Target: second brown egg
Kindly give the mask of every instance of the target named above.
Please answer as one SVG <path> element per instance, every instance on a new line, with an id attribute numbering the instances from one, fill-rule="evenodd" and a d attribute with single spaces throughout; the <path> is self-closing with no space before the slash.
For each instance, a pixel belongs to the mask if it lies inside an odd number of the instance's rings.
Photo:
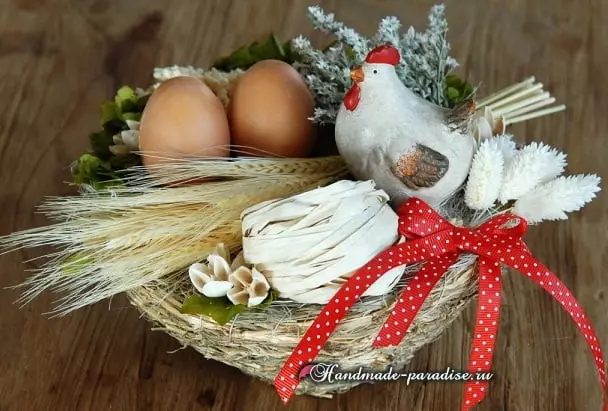
<path id="1" fill-rule="evenodd" d="M 314 101 L 311 93 L 300 74 L 289 64 L 276 60 L 264 60 L 251 67 L 238 81 L 233 92 L 229 109 L 229 117 L 232 140 L 232 149 L 237 155 L 248 156 L 289 157 L 307 157 L 314 147 L 316 140 L 316 128 L 310 119 L 314 110 Z"/>

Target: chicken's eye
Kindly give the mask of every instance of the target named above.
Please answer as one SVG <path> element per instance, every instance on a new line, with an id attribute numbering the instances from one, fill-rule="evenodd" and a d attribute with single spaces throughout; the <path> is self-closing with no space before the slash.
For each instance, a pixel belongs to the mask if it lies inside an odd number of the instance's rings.
<path id="1" fill-rule="evenodd" d="M 373 74 L 377 74 L 378 72 L 375 68 L 373 71 Z"/>

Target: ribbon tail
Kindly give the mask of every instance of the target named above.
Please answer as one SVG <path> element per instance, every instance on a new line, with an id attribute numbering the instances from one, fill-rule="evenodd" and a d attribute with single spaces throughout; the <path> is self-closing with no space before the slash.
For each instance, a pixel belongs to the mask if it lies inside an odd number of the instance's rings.
<path id="1" fill-rule="evenodd" d="M 414 319 L 432 290 L 451 265 L 458 259 L 458 252 L 452 252 L 450 253 L 436 257 L 425 263 L 422 267 L 412 278 L 400 295 L 392 310 L 373 343 L 373 347 L 389 347 L 399 345 L 405 336 Z"/>
<path id="2" fill-rule="evenodd" d="M 580 304 L 565 285 L 558 279 L 556 275 L 535 259 L 531 254 L 524 250 L 519 250 L 509 257 L 505 259 L 504 263 L 526 275 L 530 279 L 551 295 L 554 299 L 558 301 L 563 308 L 575 322 L 579 330 L 583 335 L 593 355 L 595 364 L 597 368 L 602 389 L 602 410 L 608 411 L 608 403 L 606 379 L 606 368 L 602 351 L 599 340 L 589 320 Z"/>
<path id="3" fill-rule="evenodd" d="M 472 345 L 469 359 L 468 372 L 473 377 L 466 382 L 464 397 L 462 405 L 462 411 L 468 411 L 484 399 L 488 388 L 492 363 L 500 313 L 502 278 L 500 264 L 484 257 L 480 257 L 478 265 L 479 281 L 478 307 Z"/>

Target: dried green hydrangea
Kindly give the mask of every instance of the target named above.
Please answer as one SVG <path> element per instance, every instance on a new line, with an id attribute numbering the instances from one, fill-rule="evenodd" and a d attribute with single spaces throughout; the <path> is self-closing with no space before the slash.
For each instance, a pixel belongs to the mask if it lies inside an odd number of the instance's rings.
<path id="1" fill-rule="evenodd" d="M 135 153 L 125 153 L 120 155 L 113 149 L 121 133 L 127 131 L 131 128 L 130 123 L 137 123 L 140 119 L 144 108 L 149 96 L 149 92 L 124 86 L 117 91 L 114 99 L 103 103 L 101 107 L 100 130 L 89 135 L 91 150 L 83 155 L 71 165 L 71 170 L 74 182 L 82 186 L 89 186 L 95 189 L 99 189 L 121 185 L 120 172 L 130 167 L 141 165 L 141 157 Z"/>
<path id="2" fill-rule="evenodd" d="M 450 46 L 446 38 L 447 24 L 444 5 L 436 5 L 430 11 L 427 30 L 419 33 L 412 26 L 405 33 L 401 33 L 401 22 L 395 17 L 386 17 L 380 23 L 376 34 L 370 39 L 363 37 L 351 28 L 336 20 L 333 14 L 324 12 L 320 7 L 314 6 L 307 9 L 314 28 L 335 36 L 336 42 L 324 50 L 317 49 L 312 46 L 309 39 L 299 36 L 292 41 L 292 50 L 299 57 L 293 65 L 301 72 L 316 98 L 316 107 L 314 120 L 319 123 L 334 123 L 342 98 L 351 85 L 349 74 L 352 67 L 363 62 L 368 52 L 378 45 L 390 43 L 400 51 L 402 61 L 396 68 L 398 75 L 407 87 L 422 97 L 441 106 L 450 107 L 466 93 L 471 94 L 472 89 L 465 83 L 447 75 L 458 65 L 455 59 L 449 56 Z"/>

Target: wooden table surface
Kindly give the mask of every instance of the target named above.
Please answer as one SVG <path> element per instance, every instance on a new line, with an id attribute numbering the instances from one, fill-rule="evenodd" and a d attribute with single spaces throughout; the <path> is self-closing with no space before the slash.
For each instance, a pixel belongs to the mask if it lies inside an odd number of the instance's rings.
<path id="1" fill-rule="evenodd" d="M 68 164 L 87 148 L 87 134 L 97 128 L 99 103 L 124 84 L 148 86 L 153 66 L 179 64 L 206 67 L 215 57 L 273 31 L 284 37 L 313 33 L 304 13 L 310 1 L 264 0 L 126 0 L 1 0 L 0 13 L 0 234 L 46 223 L 32 208 L 46 195 L 67 194 Z M 11 303 L 19 296 L 15 290 L 0 291 L 0 410 L 164 410 L 264 410 L 372 411 L 389 410 L 447 411 L 460 409 L 461 383 L 391 383 L 375 386 L 362 386 L 329 401 L 298 397 L 285 409 L 271 387 L 217 362 L 207 360 L 150 327 L 122 296 L 57 320 L 41 315 L 50 308 L 53 296 L 48 294 L 22 309 Z M 608 178 L 608 56 L 608 3 L 603 0 L 447 0 L 453 54 L 462 64 L 461 72 L 482 85 L 482 94 L 535 74 L 569 111 L 513 128 L 518 141 L 541 140 L 567 151 L 571 173 L 593 172 Z M 552 299 L 517 273 L 507 275 L 494 372 L 488 398 L 477 410 L 542 411 L 600 410 L 600 391 L 591 355 L 571 320 Z M 604 345 L 608 346 L 608 196 L 604 193 L 581 213 L 573 215 L 568 222 L 548 223 L 533 228 L 526 239 L 536 255 L 563 279 L 582 302 Z M 324 0 L 320 4 L 368 35 L 383 15 L 397 14 L 406 24 L 422 25 L 432 0 Z M 420 351 L 410 369 L 424 371 L 466 366 L 474 311 L 473 307 L 437 342 Z M 36 263 L 20 263 L 37 254 L 30 251 L 0 256 L 1 287 L 19 283 Z"/>

